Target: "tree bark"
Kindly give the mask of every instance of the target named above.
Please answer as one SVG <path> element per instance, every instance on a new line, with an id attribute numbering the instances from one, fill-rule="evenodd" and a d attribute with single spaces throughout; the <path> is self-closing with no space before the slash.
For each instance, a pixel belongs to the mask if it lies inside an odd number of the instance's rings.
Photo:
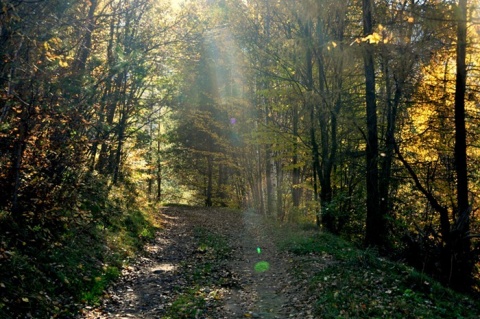
<path id="1" fill-rule="evenodd" d="M 207 183 L 205 193 L 205 206 L 210 208 L 213 204 L 212 194 L 213 184 L 213 160 L 211 155 L 207 155 Z"/>
<path id="2" fill-rule="evenodd" d="M 293 112 L 292 116 L 293 136 L 294 141 L 293 142 L 293 151 L 292 162 L 293 166 L 292 175 L 292 201 L 293 206 L 297 208 L 300 204 L 301 194 L 301 189 L 299 188 L 300 180 L 300 167 L 298 167 L 298 144 L 297 140 L 298 132 L 298 124 L 299 120 L 297 104 L 294 104 L 292 112 Z"/>
<path id="3" fill-rule="evenodd" d="M 158 203 L 162 198 L 162 177 L 161 146 L 162 142 L 161 131 L 161 124 L 159 121 L 158 128 L 157 144 L 156 157 L 156 186 L 157 184 L 156 199 Z"/>
<path id="4" fill-rule="evenodd" d="M 382 155 L 381 162 L 381 170 L 379 176 L 379 209 L 385 217 L 389 215 L 392 209 L 391 198 L 390 199 L 392 171 L 393 158 L 395 151 L 395 136 L 397 116 L 398 108 L 402 94 L 403 94 L 402 89 L 403 84 L 402 80 L 396 79 L 394 92 L 392 94 L 392 84 L 390 80 L 390 72 L 388 61 L 385 61 L 384 71 L 386 95 L 386 111 L 387 125 L 385 135 L 385 151 Z"/>
<path id="5" fill-rule="evenodd" d="M 90 55 L 92 47 L 92 36 L 95 25 L 94 16 L 96 8 L 97 8 L 98 0 L 90 0 L 90 6 L 87 17 L 86 22 L 86 29 L 84 37 L 76 60 L 73 68 L 83 73 L 86 68 L 87 61 Z"/>
<path id="6" fill-rule="evenodd" d="M 320 175 L 320 152 L 316 134 L 316 125 L 317 121 L 316 114 L 316 105 L 312 95 L 313 95 L 313 85 L 314 87 L 313 74 L 312 49 L 307 43 L 305 55 L 305 78 L 307 94 L 306 103 L 310 113 L 310 139 L 312 155 L 313 182 L 314 194 L 314 199 L 316 203 L 318 200 L 318 182 Z M 311 36 L 310 31 L 310 26 L 308 23 L 304 25 L 304 36 L 307 40 Z M 321 226 L 321 210 L 316 213 L 316 225 Z"/>
<path id="7" fill-rule="evenodd" d="M 470 224 L 470 215 L 471 209 L 468 197 L 467 145 L 466 127 L 465 120 L 466 115 L 465 106 L 466 80 L 467 73 L 466 64 L 467 28 L 467 0 L 459 0 L 457 22 L 457 29 L 456 66 L 457 70 L 455 92 L 455 157 L 457 180 L 457 207 L 455 223 L 450 238 L 452 247 L 451 256 L 453 260 L 450 280 L 453 287 L 462 290 L 471 289 L 473 265 L 471 253 L 471 244 L 469 236 Z"/>
<path id="8" fill-rule="evenodd" d="M 364 59 L 366 107 L 367 125 L 366 165 L 366 183 L 367 197 L 366 202 L 367 210 L 366 227 L 365 242 L 367 246 L 375 246 L 381 248 L 385 242 L 385 233 L 386 225 L 383 213 L 379 208 L 378 147 L 377 110 L 375 88 L 375 81 L 374 58 L 373 45 L 367 42 L 365 45 Z M 363 0 L 363 19 L 364 37 L 373 33 L 373 1 L 369 0 Z"/>

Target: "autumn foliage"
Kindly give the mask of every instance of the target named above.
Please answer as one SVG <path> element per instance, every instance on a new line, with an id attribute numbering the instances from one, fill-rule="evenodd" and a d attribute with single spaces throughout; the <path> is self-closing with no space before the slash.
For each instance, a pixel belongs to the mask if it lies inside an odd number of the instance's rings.
<path id="1" fill-rule="evenodd" d="M 114 250 L 108 238 L 129 235 L 151 229 L 138 204 L 177 202 L 199 205 L 250 208 L 279 221 L 306 221 L 393 258 L 404 260 L 430 273 L 447 285 L 466 292 L 478 289 L 479 216 L 477 211 L 479 186 L 478 119 L 478 13 L 476 1 L 343 1 L 246 0 L 191 1 L 185 6 L 168 1 L 138 0 L 45 1 L 0 0 L 0 278 L 0 312 L 18 308 L 23 315 L 35 310 L 54 291 L 101 290 L 90 277 L 95 273 L 114 278 L 120 257 L 112 269 L 99 252 L 84 258 L 69 259 L 82 245 L 75 242 L 77 238 L 83 243 L 99 242 L 105 251 Z M 73 269 L 98 262 L 75 285 L 62 269 L 62 257 Z M 39 274 L 40 280 L 33 289 L 27 281 Z M 51 292 L 40 289 L 48 283 L 54 287 Z"/>

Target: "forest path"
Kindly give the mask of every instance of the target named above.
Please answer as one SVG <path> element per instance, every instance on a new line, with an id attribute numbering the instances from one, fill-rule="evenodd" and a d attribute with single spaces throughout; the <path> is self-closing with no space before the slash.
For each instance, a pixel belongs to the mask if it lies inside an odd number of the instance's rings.
<path id="1" fill-rule="evenodd" d="M 244 212 L 215 208 L 197 208 L 171 207 L 162 210 L 161 217 L 164 221 L 164 229 L 159 232 L 155 241 L 146 247 L 147 255 L 139 258 L 136 263 L 124 269 L 120 282 L 109 290 L 101 307 L 94 309 L 85 309 L 81 318 L 91 319 L 122 318 L 156 318 L 160 319 L 189 318 L 232 318 L 301 318 L 306 319 L 313 318 L 310 305 L 305 300 L 307 296 L 289 274 L 292 265 L 290 257 L 276 248 L 273 234 L 264 224 L 261 216 L 251 211 Z"/>

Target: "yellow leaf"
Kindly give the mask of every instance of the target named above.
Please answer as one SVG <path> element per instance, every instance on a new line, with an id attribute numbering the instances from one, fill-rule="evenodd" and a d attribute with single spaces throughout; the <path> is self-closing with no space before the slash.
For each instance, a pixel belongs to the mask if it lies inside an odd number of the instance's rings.
<path id="1" fill-rule="evenodd" d="M 379 43 L 381 40 L 381 35 L 379 33 L 375 32 L 371 35 L 369 35 L 370 39 L 370 43 Z"/>
<path id="2" fill-rule="evenodd" d="M 409 22 L 407 23 L 414 23 L 414 17 L 408 17 L 407 21 Z"/>
<path id="3" fill-rule="evenodd" d="M 332 41 L 332 46 L 335 48 L 337 46 L 336 42 Z"/>
<path id="4" fill-rule="evenodd" d="M 45 53 L 45 57 L 46 57 L 48 61 L 54 61 L 57 57 L 57 56 L 49 52 L 47 52 Z"/>
<path id="5" fill-rule="evenodd" d="M 381 40 L 381 35 L 376 32 L 375 32 L 366 37 L 362 38 L 362 41 L 367 42 L 373 44 L 379 43 Z"/>
<path id="6" fill-rule="evenodd" d="M 60 60 L 59 63 L 60 66 L 64 68 L 65 68 L 69 66 L 68 62 L 64 61 L 65 60 Z"/>
<path id="7" fill-rule="evenodd" d="M 29 299 L 25 297 L 23 297 L 22 300 L 24 302 L 29 302 Z"/>
<path id="8" fill-rule="evenodd" d="M 63 42 L 62 41 L 60 38 L 56 37 L 55 37 L 50 40 L 50 41 L 55 44 L 57 45 Z"/>

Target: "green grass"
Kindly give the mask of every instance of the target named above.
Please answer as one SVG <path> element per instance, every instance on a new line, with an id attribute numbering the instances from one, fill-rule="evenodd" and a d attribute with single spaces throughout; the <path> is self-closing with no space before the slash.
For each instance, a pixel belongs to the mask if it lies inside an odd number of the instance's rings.
<path id="1" fill-rule="evenodd" d="M 102 272 L 97 272 L 93 279 L 87 279 L 93 284 L 88 287 L 81 295 L 81 300 L 87 304 L 91 304 L 98 305 L 103 294 L 105 290 L 111 282 L 115 281 L 121 275 L 121 271 L 117 267 L 113 266 L 108 266 L 104 268 Z"/>
<path id="2" fill-rule="evenodd" d="M 359 250 L 349 243 L 331 234 L 321 232 L 305 231 L 297 228 L 289 231 L 282 230 L 282 238 L 279 242 L 279 247 L 298 256 L 294 272 L 299 279 L 307 273 L 311 273 L 311 278 L 307 278 L 309 283 L 308 292 L 315 296 L 315 307 L 316 315 L 320 318 L 447 318 L 480 318 L 480 302 L 471 297 L 462 295 L 444 287 L 433 279 L 400 263 L 394 263 L 378 257 L 375 251 L 369 250 Z M 313 256 L 324 260 L 324 265 L 313 271 L 305 272 L 312 266 L 305 256 Z"/>
<path id="3" fill-rule="evenodd" d="M 326 254 L 334 256 L 336 260 L 345 261 L 356 257 L 358 251 L 349 243 L 335 236 L 328 233 L 320 232 L 310 230 L 307 232 L 297 232 L 291 231 L 288 238 L 280 243 L 280 248 L 287 250 L 297 255 L 320 254 Z"/>

